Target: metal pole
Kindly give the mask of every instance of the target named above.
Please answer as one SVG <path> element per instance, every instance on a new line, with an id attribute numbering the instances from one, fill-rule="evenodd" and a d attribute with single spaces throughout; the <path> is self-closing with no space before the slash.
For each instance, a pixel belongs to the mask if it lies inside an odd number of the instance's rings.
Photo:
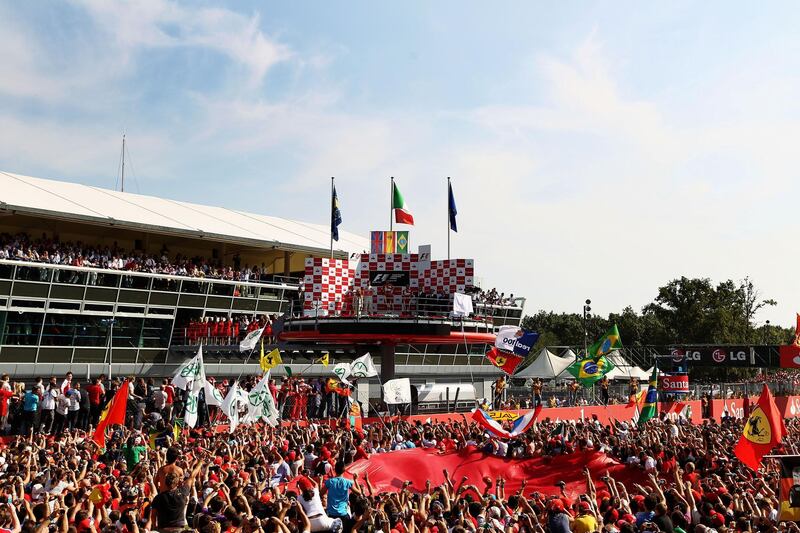
<path id="1" fill-rule="evenodd" d="M 122 147 L 122 153 L 121 176 L 121 192 L 124 192 L 124 188 L 125 166 L 125 134 L 123 134 Z"/>
<path id="2" fill-rule="evenodd" d="M 334 211 L 335 207 L 333 193 L 334 195 L 334 177 L 331 177 L 331 214 L 330 219 L 331 223 L 330 248 L 330 258 L 333 259 L 333 233 L 334 215 Z"/>
<path id="3" fill-rule="evenodd" d="M 451 231 L 450 224 L 450 204 L 449 206 L 450 198 L 450 177 L 447 177 L 448 190 L 447 191 L 447 211 L 446 209 L 447 215 L 447 256 L 448 262 L 450 259 L 450 235 Z"/>
<path id="4" fill-rule="evenodd" d="M 393 210 L 394 188 L 394 178 L 392 177 L 389 179 L 391 180 L 390 195 L 390 231 L 392 231 L 393 227 Z"/>

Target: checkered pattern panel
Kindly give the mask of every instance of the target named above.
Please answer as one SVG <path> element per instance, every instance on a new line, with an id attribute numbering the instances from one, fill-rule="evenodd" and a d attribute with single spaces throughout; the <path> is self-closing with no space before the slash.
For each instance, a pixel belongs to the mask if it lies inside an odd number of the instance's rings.
<path id="1" fill-rule="evenodd" d="M 304 310 L 312 311 L 318 301 L 321 314 L 352 314 L 352 301 L 346 294 L 351 288 L 360 289 L 364 297 L 364 305 L 371 301 L 370 309 L 381 314 L 403 311 L 403 292 L 451 294 L 457 292 L 465 292 L 466 288 L 474 285 L 474 259 L 456 259 L 437 261 L 420 261 L 418 254 L 362 254 L 358 266 L 347 260 L 320 258 L 307 258 L 305 263 L 304 294 Z M 397 287 L 369 287 L 369 274 L 376 271 L 404 271 L 409 273 L 409 288 Z"/>
<path id="2" fill-rule="evenodd" d="M 303 285 L 304 297 L 303 310 L 313 310 L 317 301 L 321 314 L 341 314 L 344 306 L 344 295 L 352 285 L 355 272 L 354 266 L 349 260 L 322 258 L 305 258 L 305 273 Z"/>

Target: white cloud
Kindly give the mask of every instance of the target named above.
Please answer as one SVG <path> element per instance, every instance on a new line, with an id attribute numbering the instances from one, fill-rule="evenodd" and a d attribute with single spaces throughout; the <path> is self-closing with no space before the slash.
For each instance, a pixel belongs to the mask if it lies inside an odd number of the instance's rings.
<path id="1" fill-rule="evenodd" d="M 249 71 L 249 82 L 254 86 L 260 84 L 269 69 L 278 63 L 289 59 L 292 55 L 289 48 L 266 35 L 260 28 L 260 15 L 248 17 L 226 9 L 216 8 L 190 8 L 165 0 L 129 0 L 113 2 L 102 0 L 72 0 L 76 4 L 85 8 L 100 29 L 125 48 L 201 47 L 220 52 Z"/>

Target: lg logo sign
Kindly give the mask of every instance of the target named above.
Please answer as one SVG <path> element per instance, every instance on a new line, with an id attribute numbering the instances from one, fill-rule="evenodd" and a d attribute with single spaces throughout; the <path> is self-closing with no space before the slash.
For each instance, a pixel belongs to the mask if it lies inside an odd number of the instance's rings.
<path id="1" fill-rule="evenodd" d="M 671 355 L 675 363 L 681 363 L 684 359 L 688 361 L 701 361 L 701 353 L 698 351 L 679 349 L 671 349 Z"/>
<path id="2" fill-rule="evenodd" d="M 723 349 L 719 348 L 712 352 L 712 359 L 717 363 L 722 363 L 726 361 L 747 361 L 747 353 L 744 351 L 731 351 L 729 352 Z"/>

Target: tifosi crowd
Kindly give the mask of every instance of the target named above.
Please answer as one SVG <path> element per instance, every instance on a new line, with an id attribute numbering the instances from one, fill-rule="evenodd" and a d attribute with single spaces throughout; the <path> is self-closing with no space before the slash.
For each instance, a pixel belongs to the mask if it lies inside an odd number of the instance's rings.
<path id="1" fill-rule="evenodd" d="M 778 522 L 777 473 L 769 462 L 756 474 L 739 463 L 732 451 L 742 431 L 742 420 L 730 418 L 694 425 L 685 420 L 653 419 L 642 428 L 622 420 L 606 426 L 595 420 L 564 424 L 549 419 L 545 408 L 541 421 L 525 433 L 507 442 L 493 438 L 465 418 L 448 422 L 408 422 L 392 418 L 351 429 L 343 423 L 289 421 L 277 427 L 240 425 L 233 433 L 217 431 L 207 418 L 199 429 L 172 432 L 172 421 L 181 411 L 180 399 L 167 382 L 158 388 L 140 378 L 131 383 L 126 425 L 112 427 L 103 450 L 89 438 L 103 405 L 119 382 L 97 379 L 82 388 L 70 377 L 35 383 L 19 394 L 6 377 L 1 385 L 5 441 L 0 453 L 0 531 L 126 532 L 161 531 L 304 533 L 328 531 L 402 533 L 530 532 L 687 533 L 799 531 L 796 524 Z M 466 479 L 446 473 L 442 486 L 404 484 L 392 493 L 377 491 L 369 479 L 346 475 L 347 465 L 380 454 L 401 454 L 414 447 L 433 449 L 445 454 L 472 447 L 510 461 L 532 457 L 549 457 L 591 450 L 610 455 L 647 482 L 628 485 L 608 476 L 594 480 L 587 469 L 577 493 L 570 493 L 559 483 L 547 494 L 525 489 L 506 493 L 504 479 Z M 782 451 L 795 454 L 800 424 L 790 419 Z M 48 414 L 51 395 L 58 406 L 79 397 L 78 403 Z M 255 377 L 243 381 L 245 390 L 255 385 Z M 281 391 L 272 384 L 271 391 L 277 398 Z"/>

